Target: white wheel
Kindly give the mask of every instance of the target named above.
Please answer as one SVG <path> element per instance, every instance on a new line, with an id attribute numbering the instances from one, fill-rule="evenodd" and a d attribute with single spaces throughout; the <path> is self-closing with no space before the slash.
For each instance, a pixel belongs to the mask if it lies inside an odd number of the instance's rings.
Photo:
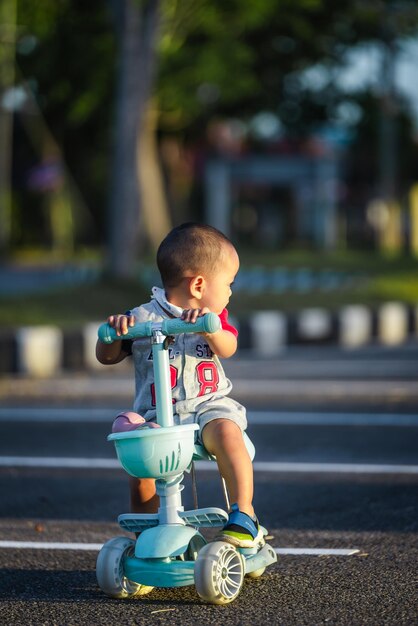
<path id="1" fill-rule="evenodd" d="M 152 591 L 153 587 L 137 583 L 126 578 L 124 574 L 123 563 L 124 556 L 132 556 L 134 553 L 135 542 L 129 538 L 120 536 L 112 539 L 105 543 L 99 552 L 96 564 L 96 575 L 98 584 L 104 593 L 113 598 L 126 598 L 140 595 L 144 595 Z"/>
<path id="2" fill-rule="evenodd" d="M 261 576 L 264 572 L 266 568 L 265 566 L 254 571 L 247 573 L 247 576 L 250 578 L 257 578 Z"/>
<path id="3" fill-rule="evenodd" d="M 243 558 L 232 545 L 225 542 L 218 541 L 218 542 L 209 543 L 200 550 L 197 559 L 194 572 L 196 590 L 201 598 L 206 601 L 215 604 L 226 604 L 234 600 L 238 595 L 241 589 L 244 578 L 244 563 Z"/>

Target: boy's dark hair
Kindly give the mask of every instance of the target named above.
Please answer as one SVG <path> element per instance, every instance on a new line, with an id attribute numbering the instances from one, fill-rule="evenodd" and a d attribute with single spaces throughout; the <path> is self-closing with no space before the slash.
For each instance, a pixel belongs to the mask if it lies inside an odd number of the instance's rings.
<path id="1" fill-rule="evenodd" d="M 221 259 L 225 244 L 232 245 L 229 239 L 217 229 L 209 225 L 189 222 L 174 228 L 161 243 L 157 252 L 157 264 L 164 287 L 176 287 L 189 270 L 194 276 L 203 272 L 208 274 L 214 271 Z"/>

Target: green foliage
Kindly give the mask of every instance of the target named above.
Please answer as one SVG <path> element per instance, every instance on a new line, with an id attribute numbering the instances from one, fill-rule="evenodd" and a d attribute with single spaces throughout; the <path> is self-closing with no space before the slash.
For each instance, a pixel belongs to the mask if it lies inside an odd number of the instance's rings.
<path id="1" fill-rule="evenodd" d="M 20 0 L 18 4 L 18 18 L 17 65 L 21 77 L 31 85 L 43 116 L 63 152 L 64 159 L 77 183 L 91 212 L 96 231 L 86 235 L 94 240 L 102 230 L 106 211 L 108 189 L 106 183 L 109 170 L 110 138 L 115 70 L 116 48 L 112 22 L 106 3 L 97 1 L 87 2 L 80 0 L 43 0 L 39 2 Z M 30 158 L 33 165 L 41 160 L 44 145 L 33 145 Z M 32 52 L 27 53 L 24 42 L 31 38 L 36 42 Z"/>
<path id="2" fill-rule="evenodd" d="M 350 46 L 362 41 L 387 40 L 396 36 L 409 36 L 417 32 L 418 10 L 416 2 L 383 0 L 258 0 L 164 0 L 162 7 L 162 24 L 159 48 L 159 68 L 155 89 L 156 101 L 161 112 L 160 131 L 187 133 L 189 137 L 200 139 L 211 117 L 228 116 L 248 119 L 260 111 L 274 111 L 292 134 L 303 135 L 323 121 L 331 119 L 337 106 L 345 96 L 339 92 L 333 76 Z M 37 100 L 92 213 L 95 232 L 89 238 L 96 243 L 104 238 L 109 177 L 117 58 L 114 17 L 109 10 L 113 2 L 73 0 L 18 0 L 17 59 L 19 71 L 33 87 Z M 377 105 L 359 94 L 357 100 L 366 114 L 358 138 L 364 140 L 364 159 L 369 163 L 370 138 L 374 137 Z M 301 83 L 299 71 L 319 62 L 330 69 L 329 81 L 320 92 L 314 92 Z M 33 165 L 40 156 L 42 145 L 19 156 L 19 163 Z M 410 148 L 404 152 L 408 177 L 413 178 L 416 153 Z M 23 224 L 30 223 L 30 217 L 24 213 L 18 217 Z M 27 44 L 31 37 L 36 44 L 33 50 Z M 25 179 L 27 172 L 23 170 L 18 177 Z"/>
<path id="3" fill-rule="evenodd" d="M 200 128 L 203 121 L 215 115 L 251 116 L 263 109 L 277 112 L 284 125 L 301 135 L 321 121 L 328 119 L 343 96 L 332 79 L 322 93 L 312 93 L 300 84 L 297 72 L 318 62 L 336 70 L 342 62 L 344 54 L 349 47 L 361 41 L 384 40 L 388 37 L 409 35 L 418 31 L 418 8 L 414 3 L 378 2 L 355 2 L 347 0 L 264 0 L 254 3 L 237 0 L 223 1 L 190 0 L 183 2 L 167 2 L 165 6 L 164 30 L 161 42 L 161 60 L 157 92 L 162 114 L 162 124 L 168 131 L 173 120 L 178 127 L 186 128 L 196 122 Z"/>
<path id="4" fill-rule="evenodd" d="M 57 122 L 56 131 L 65 135 L 64 121 L 74 129 L 86 123 L 103 108 L 104 98 L 109 98 L 113 84 L 115 45 L 110 17 L 101 3 L 84 3 L 79 0 L 71 2 L 63 0 L 59 2 L 41 3 L 42 11 L 38 8 L 34 9 L 37 3 L 23 2 L 19 5 L 19 19 L 21 38 L 30 35 L 36 37 L 38 42 L 34 52 L 29 56 L 20 54 L 18 45 L 18 63 L 27 79 L 34 78 L 38 84 L 38 94 L 45 115 Z"/>

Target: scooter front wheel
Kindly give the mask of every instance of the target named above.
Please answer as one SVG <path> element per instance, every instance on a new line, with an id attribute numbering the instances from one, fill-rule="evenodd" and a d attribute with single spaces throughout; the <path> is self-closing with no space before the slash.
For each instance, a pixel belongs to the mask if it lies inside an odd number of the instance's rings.
<path id="1" fill-rule="evenodd" d="M 232 602 L 238 595 L 240 591 L 244 580 L 245 570 L 244 561 L 242 555 L 231 545 L 225 542 L 220 541 L 209 543 L 199 551 L 194 571 L 195 585 L 197 592 L 202 599 L 210 603 L 217 604 L 226 604 Z"/>
<path id="2" fill-rule="evenodd" d="M 103 545 L 98 555 L 96 565 L 96 576 L 99 586 L 105 594 L 113 598 L 122 599 L 146 594 L 153 590 L 153 587 L 137 583 L 126 578 L 124 573 L 123 562 L 125 556 L 132 556 L 134 553 L 135 542 L 127 537 L 120 536 L 110 540 Z"/>

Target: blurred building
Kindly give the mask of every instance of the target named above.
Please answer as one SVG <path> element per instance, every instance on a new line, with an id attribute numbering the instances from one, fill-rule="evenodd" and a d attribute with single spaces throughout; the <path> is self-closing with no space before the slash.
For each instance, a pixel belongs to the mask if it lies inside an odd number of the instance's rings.
<path id="1" fill-rule="evenodd" d="M 293 241 L 309 243 L 321 248 L 335 248 L 337 241 L 337 207 L 338 165 L 336 159 L 329 156 L 267 156 L 247 154 L 240 158 L 212 158 L 207 162 L 205 173 L 206 220 L 229 236 L 233 231 L 242 239 L 258 239 L 267 247 L 276 247 Z"/>
<path id="2" fill-rule="evenodd" d="M 234 133 L 230 122 L 218 122 L 209 128 L 208 137 L 211 148 L 206 156 L 203 169 L 203 181 L 205 212 L 204 219 L 241 244 L 275 249 L 291 244 L 302 244 L 330 250 L 337 245 L 338 219 L 338 191 L 340 186 L 339 157 L 329 142 L 312 139 L 294 144 L 284 137 L 259 142 L 257 149 Z"/>

